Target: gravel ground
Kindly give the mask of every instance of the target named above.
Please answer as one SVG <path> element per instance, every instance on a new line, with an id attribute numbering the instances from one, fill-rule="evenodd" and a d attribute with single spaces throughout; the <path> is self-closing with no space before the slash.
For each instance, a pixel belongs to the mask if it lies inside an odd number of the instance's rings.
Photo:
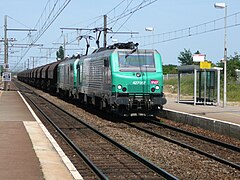
<path id="1" fill-rule="evenodd" d="M 154 138 L 139 131 L 135 129 L 130 128 L 123 124 L 100 118 L 96 115 L 91 114 L 84 110 L 71 104 L 67 103 L 56 97 L 51 96 L 41 91 L 37 90 L 38 93 L 50 100 L 59 106 L 70 112 L 76 116 L 85 120 L 89 124 L 100 130 L 104 133 L 116 140 L 120 142 L 124 145 L 130 148 L 158 166 L 173 174 L 181 179 L 240 179 L 240 171 L 207 158 L 203 156 L 189 150 L 176 145 L 157 138 Z M 220 140 L 240 146 L 240 141 L 238 140 L 223 136 L 203 130 L 199 128 L 195 128 L 190 126 L 177 123 L 168 120 L 160 119 L 166 123 L 183 128 L 187 130 L 197 132 L 202 134 L 207 135 Z"/>

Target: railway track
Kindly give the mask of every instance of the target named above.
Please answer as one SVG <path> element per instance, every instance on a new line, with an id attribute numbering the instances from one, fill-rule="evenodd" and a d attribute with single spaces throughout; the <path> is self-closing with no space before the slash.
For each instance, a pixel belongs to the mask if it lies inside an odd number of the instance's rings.
<path id="1" fill-rule="evenodd" d="M 217 161 L 226 165 L 228 165 L 240 171 L 240 148 L 233 145 L 229 144 L 219 141 L 200 135 L 190 132 L 168 125 L 163 124 L 157 121 L 147 119 L 144 123 L 138 122 L 134 122 L 124 121 L 124 123 L 130 126 L 146 133 L 155 137 L 160 138 L 175 144 L 179 145 L 192 151 L 194 151 L 200 154 Z"/>
<path id="2" fill-rule="evenodd" d="M 92 177 L 93 179 L 97 177 L 101 179 L 162 179 L 178 179 L 164 170 L 156 166 L 140 156 L 129 149 L 119 144 L 107 136 L 80 120 L 42 98 L 32 93 L 25 93 L 24 95 L 43 115 L 57 130 L 69 145 L 74 149 L 76 154 L 84 160 L 84 164 L 86 164 L 90 167 L 89 174 L 86 171 L 86 167 L 79 167 L 81 168 L 76 167 L 80 173 L 81 169 L 85 169 L 84 170 L 86 177 Z"/>
<path id="3" fill-rule="evenodd" d="M 148 159 L 159 167 L 162 167 L 169 172 L 182 179 L 190 179 L 200 177 L 215 179 L 234 178 L 238 179 L 239 177 L 237 169 L 230 166 L 226 166 L 224 163 L 220 163 L 206 156 L 198 156 L 197 153 L 192 153 L 193 151 L 188 151 L 185 147 L 184 149 L 179 145 L 175 145 L 166 141 L 165 142 L 161 139 L 140 131 L 127 124 L 121 123 L 128 118 L 119 118 L 110 114 L 100 112 L 87 106 L 79 108 L 79 104 L 73 105 L 69 105 L 56 97 L 52 97 L 41 92 L 35 91 L 50 100 L 56 104 L 66 108 L 67 111 L 73 113 L 77 117 L 82 118 L 96 128 L 112 137 L 126 146 L 132 149 Z M 63 148 L 64 151 L 71 160 L 82 176 L 86 179 L 97 179 L 97 176 L 89 169 L 88 165 L 82 167 L 85 162 L 81 158 L 77 159 L 78 156 L 76 152 L 66 153 L 67 149 L 72 149 L 67 145 Z M 130 122 L 145 129 L 146 127 L 153 132 L 155 128 L 160 133 L 165 132 L 167 135 L 160 134 L 166 136 L 171 133 L 174 137 L 174 133 L 169 129 L 157 126 L 155 127 L 150 126 L 151 123 L 144 119 L 144 120 L 138 118 L 135 122 L 132 118 Z M 61 144 L 61 139 L 54 128 L 53 130 L 52 125 L 47 128 L 52 129 L 54 137 L 59 144 Z M 232 140 L 216 136 L 217 139 L 222 139 L 226 142 L 231 142 L 237 145 L 238 143 Z M 200 130 L 200 133 L 209 135 L 207 132 L 203 133 Z M 188 131 L 193 131 L 190 127 L 189 126 Z M 32 91 L 28 90 L 26 91 L 30 93 Z M 142 127 L 141 123 L 145 124 Z M 47 126 L 47 123 L 43 123 Z M 195 129 L 194 132 L 198 132 Z M 176 133 L 175 136 L 179 136 Z M 213 146 L 217 148 L 219 147 Z"/>

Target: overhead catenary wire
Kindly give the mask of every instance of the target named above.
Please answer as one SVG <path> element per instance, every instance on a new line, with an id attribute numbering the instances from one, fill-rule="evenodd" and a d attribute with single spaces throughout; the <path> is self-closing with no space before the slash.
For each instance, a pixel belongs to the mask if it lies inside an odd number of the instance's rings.
<path id="1" fill-rule="evenodd" d="M 174 40 L 185 38 L 193 36 L 207 33 L 219 30 L 224 29 L 224 17 L 220 18 L 210 21 L 196 25 L 181 29 L 173 31 L 166 32 L 158 34 L 149 35 L 145 36 L 138 36 L 130 38 L 130 39 L 134 39 L 139 42 L 141 42 L 141 46 L 147 46 L 161 43 Z M 237 16 L 240 16 L 240 12 L 237 12 L 226 17 L 228 22 L 227 28 L 235 27 L 240 25 L 240 18 Z M 155 38 L 154 42 L 151 42 L 153 38 L 154 40 Z M 231 19 L 232 17 L 232 21 L 230 21 Z"/>
<path id="2" fill-rule="evenodd" d="M 60 0 L 56 0 L 53 6 L 51 8 L 50 5 L 50 1 L 52 0 L 48 0 L 48 1 L 43 11 L 43 12 L 40 17 L 35 26 L 36 28 L 38 25 L 40 26 L 37 33 L 35 34 L 33 34 L 31 43 L 33 44 L 37 42 L 40 38 L 52 24 L 61 13 L 66 7 L 70 2 L 72 0 L 66 0 L 63 2 Z M 29 51 L 31 47 L 30 45 L 29 47 L 22 55 L 22 56 L 19 61 L 13 68 L 13 71 L 21 61 Z M 48 11 L 48 16 L 45 20 L 43 24 L 41 24 L 41 20 L 43 17 L 45 12 L 46 14 L 47 12 L 47 10 L 48 4 L 51 9 L 49 13 Z M 55 8 L 59 8 L 56 10 L 55 12 Z"/>
<path id="3" fill-rule="evenodd" d="M 126 7 L 120 16 L 124 14 L 127 10 L 129 6 L 130 6 L 133 1 L 134 0 L 131 0 L 127 5 Z M 113 28 L 117 22 L 116 20 L 115 22 L 112 26 L 111 28 Z"/>
<path id="4" fill-rule="evenodd" d="M 12 17 L 8 15 L 7 16 L 8 18 L 12 20 L 25 27 L 29 29 L 33 29 L 32 28 L 26 25 Z"/>
<path id="5" fill-rule="evenodd" d="M 106 14 L 108 14 L 112 12 L 116 12 L 114 11 L 122 4 L 127 0 L 124 0 L 122 1 L 116 5 L 113 9 L 107 12 Z M 98 16 L 93 19 L 97 19 L 96 20 L 88 25 L 86 26 L 89 27 L 94 24 L 95 24 L 102 19 L 102 16 Z M 79 39 L 75 38 L 70 40 L 66 43 L 70 45 L 71 44 L 78 40 Z M 89 35 L 93 32 L 89 31 L 85 33 L 87 34 L 85 35 Z M 127 6 L 124 11 L 126 11 L 128 7 L 129 6 Z M 141 4 L 145 1 L 147 0 L 144 0 Z M 117 23 L 117 21 L 114 22 Z M 101 24 L 100 26 L 102 26 Z"/>
<path id="6" fill-rule="evenodd" d="M 126 17 L 127 19 L 122 23 L 121 24 L 118 28 L 116 32 L 120 32 L 119 31 L 124 25 L 132 16 L 134 13 L 155 2 L 159 0 L 144 0 L 139 3 L 136 5 L 132 7 L 129 7 L 131 3 L 132 4 L 133 1 L 130 1 L 124 9 L 123 12 L 120 13 L 116 15 L 116 9 L 120 7 L 120 5 L 124 4 L 126 0 L 124 0 L 119 3 L 111 10 L 104 14 L 109 18 L 110 14 L 110 13 L 114 12 L 114 17 L 112 18 L 110 18 L 110 22 L 107 22 L 107 26 L 108 28 L 109 26 L 111 30 L 116 24 L 120 20 Z M 93 24 L 95 24 L 99 21 L 102 20 L 103 14 L 101 18 L 95 21 L 89 25 L 86 27 L 88 27 Z M 85 33 L 87 34 L 85 35 L 89 35 L 93 32 L 89 31 Z M 75 38 L 75 39 L 70 40 L 70 42 L 74 42 L 78 39 Z M 102 27 L 102 21 L 101 24 L 100 24 L 95 27 Z M 114 32 L 113 34 L 111 37 L 115 36 L 114 35 Z M 114 26 L 110 26 L 112 23 L 113 25 Z"/>
<path id="7" fill-rule="evenodd" d="M 59 6 L 57 6 L 57 3 L 62 3 L 58 0 L 54 1 L 50 0 L 48 0 L 42 13 L 35 26 L 38 30 L 38 32 L 34 34 L 29 34 L 20 41 L 23 41 L 28 39 L 29 43 L 30 45 L 30 43 L 34 44 L 43 34 L 47 29 L 53 22 L 62 11 L 67 5 L 70 1 L 71 0 L 65 0 L 64 3 L 61 4 L 65 6 L 63 6 L 59 5 Z M 26 50 L 21 53 L 21 59 L 20 57 L 18 64 L 17 62 L 13 69 L 13 70 L 16 68 L 21 61 L 26 55 L 32 47 L 33 46 L 29 46 Z M 107 13 L 110 13 L 114 11 L 122 4 L 127 0 L 123 0 L 116 6 L 111 10 Z M 54 8 L 59 7 L 64 7 L 61 9 L 54 14 L 54 12 L 56 12 Z M 96 21 L 94 23 L 96 24 L 102 17 L 103 16 L 98 16 Z M 27 27 L 27 26 L 22 23 L 21 23 L 13 18 L 12 19 L 14 20 Z M 51 6 L 51 2 L 53 2 L 52 8 L 49 6 Z M 69 44 L 70 44 L 75 41 L 70 41 Z M 49 11 L 47 10 L 52 9 Z"/>
<path id="8" fill-rule="evenodd" d="M 135 12 L 139 10 L 139 8 L 142 9 L 140 7 L 142 6 L 145 1 L 146 0 L 143 0 L 142 3 L 139 4 L 134 11 L 131 12 L 128 17 L 121 25 L 116 31 L 117 32 L 122 28 L 127 21 L 131 18 L 134 13 Z M 113 36 L 112 34 L 111 38 L 115 36 L 114 35 L 117 33 L 113 33 Z M 153 2 L 158 1 L 156 0 Z M 124 14 L 123 12 L 122 14 Z"/>
<path id="9" fill-rule="evenodd" d="M 141 44 L 141 46 L 148 46 L 153 44 L 157 44 L 165 42 L 193 36 L 198 35 L 223 29 L 223 27 L 215 26 L 215 28 L 210 28 L 209 24 L 218 24 L 217 22 L 223 21 L 223 17 L 215 20 L 197 25 L 172 31 L 156 34 L 145 36 L 135 36 L 128 39 L 126 41 L 130 40 L 131 39 L 135 40 Z M 137 8 L 136 10 L 137 6 L 131 7 L 126 8 L 129 4 L 130 0 L 126 1 L 127 0 L 122 0 L 119 4 L 105 14 L 109 15 L 108 16 L 109 21 L 108 22 L 108 27 L 117 27 L 117 31 L 124 27 L 124 25 L 132 16 L 134 8 L 135 7 L 135 12 L 139 10 L 148 5 L 150 5 L 146 3 L 152 3 L 158 0 L 152 1 L 141 1 L 141 3 L 140 4 L 144 2 L 144 5 L 139 6 L 138 10 Z M 102 27 L 103 23 L 102 22 L 102 15 L 101 15 L 91 19 L 95 20 L 93 21 L 95 22 L 90 22 L 87 27 L 91 27 L 91 26 L 95 25 L 95 27 Z M 227 28 L 238 26 L 239 26 L 239 13 L 235 13 L 235 23 L 227 26 Z M 73 33 L 71 33 L 73 38 L 69 38 L 68 44 L 70 45 L 71 44 L 77 41 L 76 37 L 77 36 L 79 36 L 78 31 L 76 35 L 75 38 Z M 125 22 L 120 22 L 120 20 L 124 20 L 124 18 L 129 18 L 124 21 Z M 121 7 L 124 7 L 123 11 L 119 12 Z M 91 33 L 90 31 L 85 34 L 90 35 L 92 32 Z M 154 36 L 154 42 L 150 42 L 153 38 Z M 57 42 L 61 41 L 61 37 L 57 41 Z M 227 18 L 229 19 L 231 15 L 230 14 Z M 28 36 L 24 38 L 31 38 Z M 67 33 L 63 35 L 70 34 L 68 33 Z M 122 5 L 125 4 L 124 6 Z"/>
<path id="10" fill-rule="evenodd" d="M 115 23 L 115 21 L 120 21 L 118 20 L 122 19 L 127 16 L 131 14 L 136 12 L 137 11 L 138 11 L 143 8 L 159 0 L 143 0 L 141 3 L 125 11 L 125 13 L 119 15 L 114 17 L 113 19 L 112 17 L 112 21 L 108 22 L 108 26 L 109 26 L 113 23 Z"/>

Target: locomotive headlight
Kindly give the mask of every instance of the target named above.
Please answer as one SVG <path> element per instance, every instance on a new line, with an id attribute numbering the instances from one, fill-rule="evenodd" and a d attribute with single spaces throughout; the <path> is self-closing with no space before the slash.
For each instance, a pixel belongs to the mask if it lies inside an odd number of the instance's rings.
<path id="1" fill-rule="evenodd" d="M 155 88 L 157 90 L 159 90 L 160 88 L 157 84 Z"/>
<path id="2" fill-rule="evenodd" d="M 118 90 L 121 90 L 122 89 L 122 85 L 119 84 L 117 87 Z"/>

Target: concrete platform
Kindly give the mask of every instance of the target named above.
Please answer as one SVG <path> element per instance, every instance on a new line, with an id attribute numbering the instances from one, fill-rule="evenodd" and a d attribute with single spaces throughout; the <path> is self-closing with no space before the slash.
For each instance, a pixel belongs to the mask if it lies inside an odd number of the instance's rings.
<path id="1" fill-rule="evenodd" d="M 216 132 L 222 134 L 236 138 L 240 139 L 240 107 L 236 106 L 227 106 L 223 108 L 223 107 L 207 105 L 195 105 L 191 104 L 177 103 L 177 99 L 169 98 L 167 96 L 167 101 L 168 101 L 166 105 L 164 105 L 164 110 L 161 114 L 161 116 L 175 121 L 189 124 L 198 127 Z"/>
<path id="2" fill-rule="evenodd" d="M 16 91 L 1 91 L 0 94 L 0 166 L 0 179 L 39 179 L 37 180 L 44 179 L 62 179 L 66 180 L 75 179 L 83 179 L 55 141 L 30 107 L 22 97 L 21 94 Z"/>

